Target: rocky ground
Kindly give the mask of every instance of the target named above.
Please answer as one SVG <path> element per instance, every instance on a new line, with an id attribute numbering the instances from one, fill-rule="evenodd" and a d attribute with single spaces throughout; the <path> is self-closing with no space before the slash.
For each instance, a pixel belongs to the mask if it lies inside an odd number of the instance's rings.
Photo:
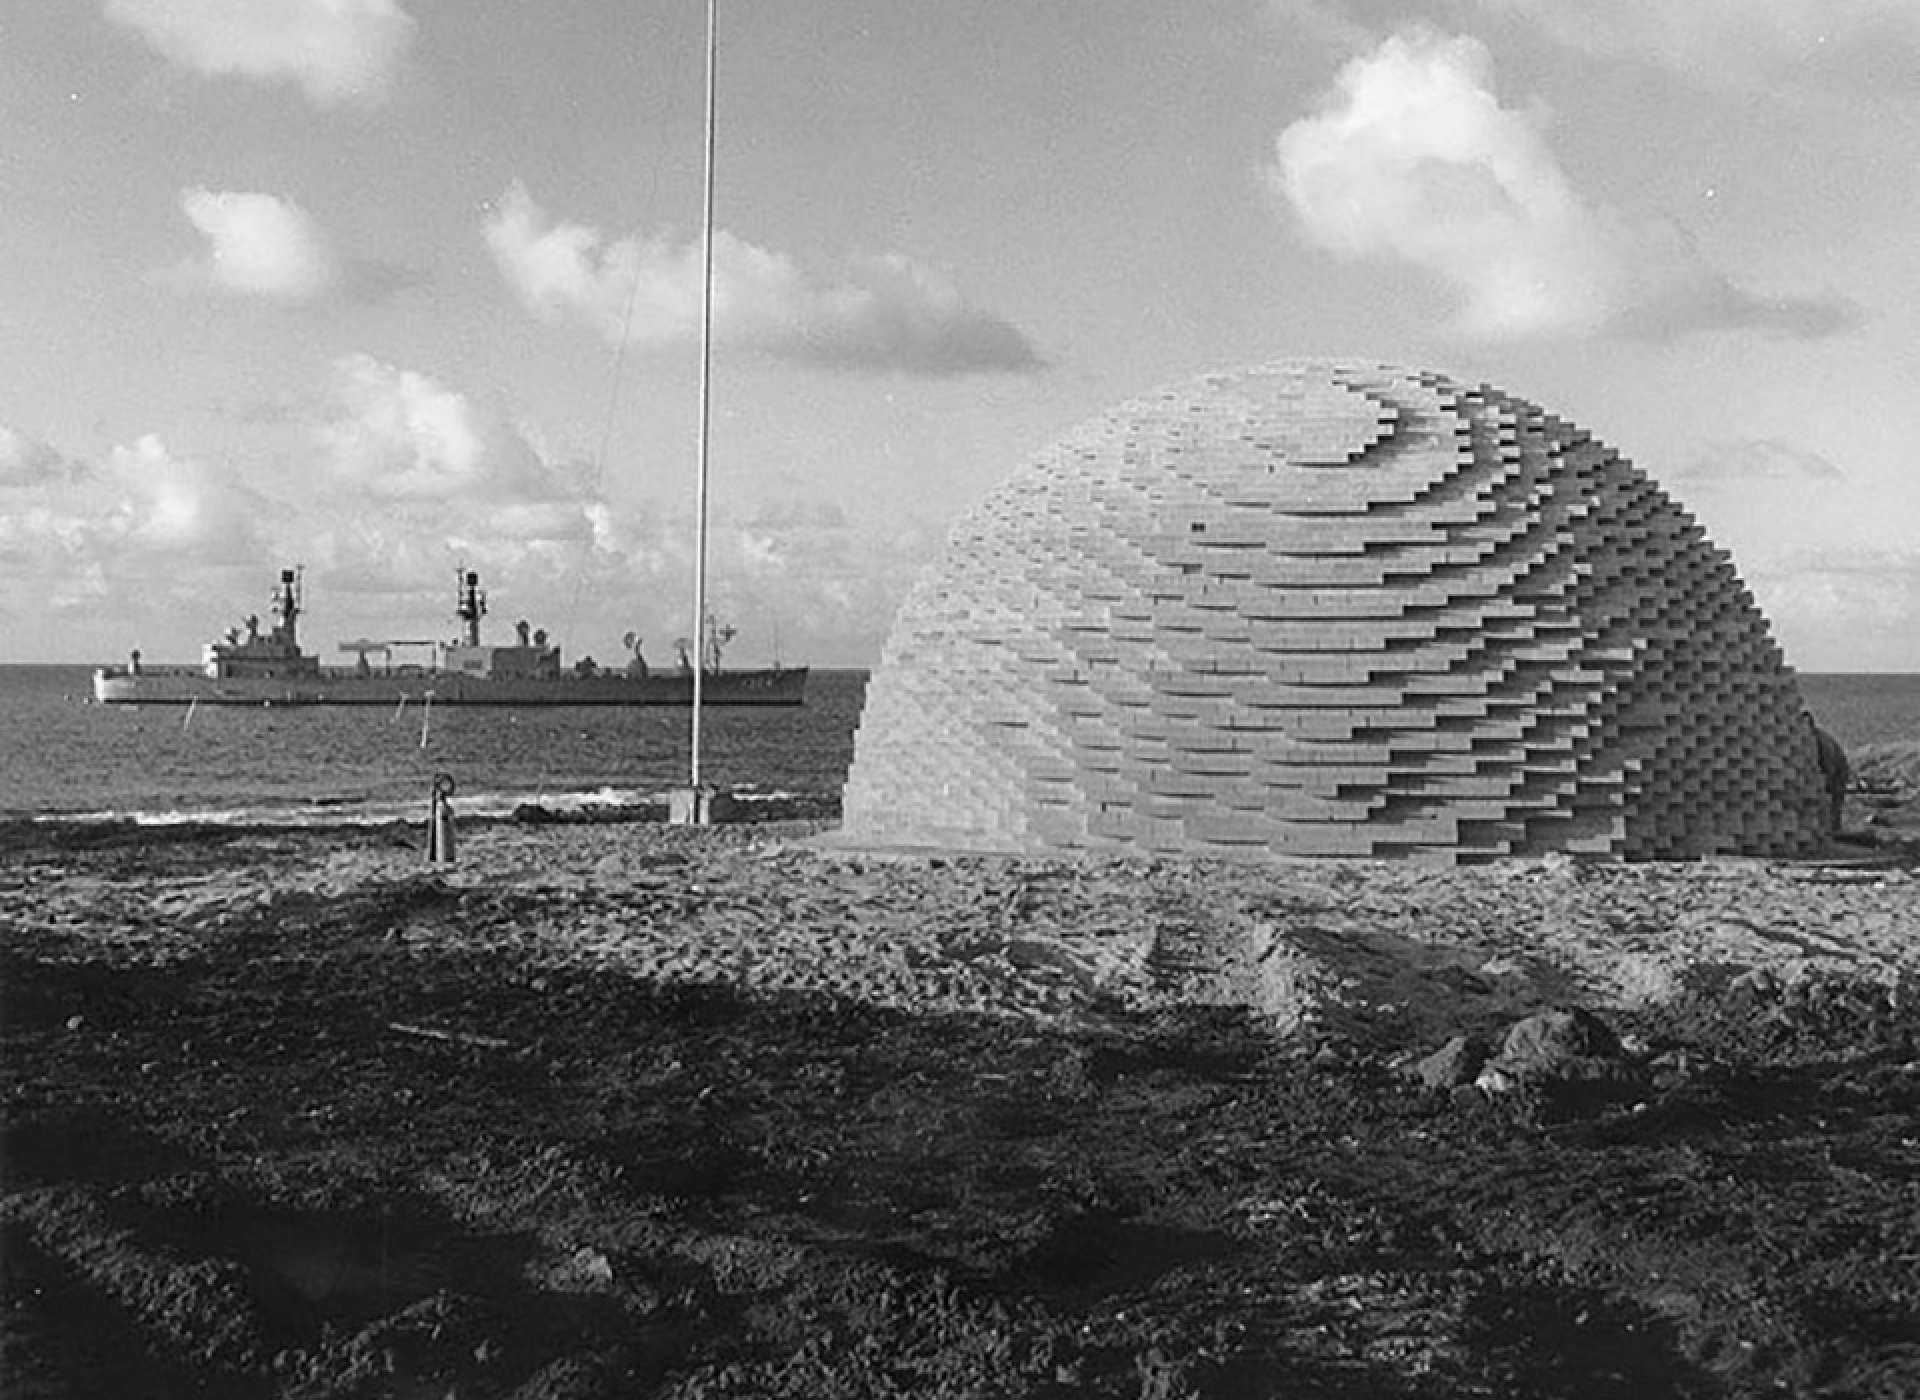
<path id="1" fill-rule="evenodd" d="M 0 1103 L 4 1108 L 0 1380 L 14 1397 L 1112 1396 L 1116 1397 L 1920 1395 L 1920 808 L 1910 774 L 1865 765 L 1846 844 L 1822 862 L 1611 866 L 1547 860 L 1462 869 L 1346 863 L 1279 867 L 881 857 L 818 848 L 819 818 L 710 829 L 523 821 L 461 830 L 458 864 L 427 868 L 414 830 L 249 831 L 23 827 L 0 831 Z"/>

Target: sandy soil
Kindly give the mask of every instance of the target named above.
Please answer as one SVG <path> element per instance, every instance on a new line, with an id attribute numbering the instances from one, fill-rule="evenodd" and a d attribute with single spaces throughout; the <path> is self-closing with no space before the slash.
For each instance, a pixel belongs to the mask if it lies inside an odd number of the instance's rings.
<path id="1" fill-rule="evenodd" d="M 15 828 L 0 834 L 5 1316 L 0 1371 L 8 1396 L 1257 1395 L 1920 1395 L 1920 803 L 1893 782 L 1860 793 L 1832 860 L 1612 866 L 1549 859 L 1461 869 L 1356 863 L 1269 866 L 875 855 L 820 847 L 823 820 L 713 828 L 507 823 L 461 829 L 457 865 L 427 867 L 417 833 Z M 1623 1041 L 1600 1068 L 1429 1087 L 1412 1073 L 1452 1035 L 1498 1039 L 1527 1013 L 1570 1004 L 1595 1011 Z"/>

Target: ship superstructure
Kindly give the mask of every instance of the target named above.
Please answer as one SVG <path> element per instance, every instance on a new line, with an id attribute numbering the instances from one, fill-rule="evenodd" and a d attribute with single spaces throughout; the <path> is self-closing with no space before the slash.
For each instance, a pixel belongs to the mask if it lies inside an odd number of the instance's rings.
<path id="1" fill-rule="evenodd" d="M 319 659 L 302 651 L 298 641 L 297 624 L 302 608 L 302 572 L 297 569 L 283 569 L 272 599 L 275 624 L 262 635 L 258 615 L 251 613 L 240 627 L 230 628 L 222 639 L 207 643 L 202 657 L 205 676 L 217 680 L 252 678 L 274 680 L 317 677 L 320 673 Z"/>

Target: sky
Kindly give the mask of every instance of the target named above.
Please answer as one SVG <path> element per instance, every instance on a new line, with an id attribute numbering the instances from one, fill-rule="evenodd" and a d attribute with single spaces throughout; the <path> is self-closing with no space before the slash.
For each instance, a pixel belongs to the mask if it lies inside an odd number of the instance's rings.
<path id="1" fill-rule="evenodd" d="M 1498 385 L 1588 429 L 1652 475 L 1730 552 L 1794 666 L 1809 672 L 1920 670 L 1920 0 L 805 0 L 719 0 L 708 573 L 712 610 L 739 629 L 729 660 L 871 666 L 902 598 L 958 516 L 1048 443 L 1123 402 L 1208 372 L 1303 356 L 1358 356 Z M 456 570 L 482 574 L 496 640 L 525 618 L 579 655 L 617 661 L 629 631 L 660 661 L 690 628 L 698 455 L 705 20 L 703 0 L 13 0 L 0 9 L 0 661 L 182 660 L 267 601 L 282 566 L 305 570 L 304 640 L 335 662 L 340 639 L 451 637 Z"/>

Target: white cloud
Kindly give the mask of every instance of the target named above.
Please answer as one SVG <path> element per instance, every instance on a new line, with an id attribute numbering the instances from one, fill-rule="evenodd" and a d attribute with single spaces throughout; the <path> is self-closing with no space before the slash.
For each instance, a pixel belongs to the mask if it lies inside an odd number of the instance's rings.
<path id="1" fill-rule="evenodd" d="M 25 488 L 66 481 L 76 481 L 87 475 L 84 464 L 69 458 L 51 446 L 4 424 L 0 424 L 0 488 Z"/>
<path id="2" fill-rule="evenodd" d="M 158 436 L 148 433 L 129 445 L 116 446 L 109 455 L 106 478 L 117 497 L 113 509 L 102 518 L 111 533 L 161 554 L 192 556 L 198 562 L 247 559 L 256 549 L 269 512 L 265 501 L 255 490 L 224 471 L 172 452 Z"/>
<path id="3" fill-rule="evenodd" d="M 1041 360 L 1018 328 L 966 300 L 949 278 L 901 255 L 863 259 L 839 283 L 817 283 L 784 254 L 763 249 L 721 230 L 714 237 L 714 323 L 716 340 L 792 361 L 929 374 L 1037 369 Z M 699 333 L 702 288 L 701 248 L 697 242 L 677 245 L 662 237 L 607 240 L 597 228 L 551 220 L 522 185 L 514 183 L 485 223 L 485 238 L 503 275 L 528 308 L 544 318 L 580 320 L 611 340 L 650 346 L 689 340 Z"/>
<path id="4" fill-rule="evenodd" d="M 915 524 L 878 528 L 853 521 L 837 499 L 822 494 L 764 500 L 730 523 L 722 538 L 730 596 L 723 598 L 725 615 L 762 635 L 778 626 L 790 654 L 805 655 L 828 639 L 858 637 L 875 650 L 889 628 L 898 604 L 937 547 L 943 529 Z"/>
<path id="5" fill-rule="evenodd" d="M 648 546 L 620 526 L 579 463 L 554 459 L 536 428 L 518 424 L 427 375 L 357 353 L 335 362 L 329 416 L 313 430 L 322 465 L 311 504 L 331 522 L 316 538 L 310 557 L 329 571 L 325 577 L 336 586 L 403 592 L 437 580 L 449 555 L 467 559 L 522 597 L 572 576 L 640 566 Z"/>
<path id="6" fill-rule="evenodd" d="M 209 243 L 206 255 L 183 270 L 187 279 L 238 294 L 284 301 L 306 301 L 326 293 L 339 279 L 339 265 L 324 232 L 299 204 L 269 194 L 211 190 L 196 187 L 180 192 L 180 209 Z"/>
<path id="7" fill-rule="evenodd" d="M 168 546 L 193 544 L 201 537 L 206 516 L 206 499 L 193 464 L 175 459 L 158 436 L 149 433 L 130 446 L 115 446 L 110 457 L 111 475 L 126 488 L 122 518 L 130 533 L 153 544 Z"/>
<path id="8" fill-rule="evenodd" d="M 317 105 L 376 104 L 386 97 L 413 37 L 416 22 L 393 0 L 107 0 L 106 15 L 111 21 L 139 34 L 150 46 L 174 64 L 205 75 L 234 75 L 255 80 L 296 82 Z"/>
<path id="9" fill-rule="evenodd" d="M 578 463 L 551 459 L 538 434 L 426 375 L 360 354 L 338 360 L 324 406 L 269 426 L 276 447 L 240 454 L 245 469 L 181 453 L 155 433 L 139 436 L 87 466 L 16 430 L 0 426 L 0 630 L 30 648 L 58 653 L 66 634 L 116 637 L 115 646 L 141 644 L 154 657 L 187 657 L 284 564 L 306 563 L 324 627 L 352 634 L 430 636 L 447 611 L 451 569 L 462 562 L 481 570 L 505 610 L 564 629 L 563 600 L 581 596 L 631 601 L 654 571 L 663 530 L 633 508 L 620 511 L 601 498 Z M 53 599 L 59 616 L 24 613 L 21 598 Z"/>
<path id="10" fill-rule="evenodd" d="M 244 556 L 257 546 L 268 511 L 257 492 L 222 469 L 175 453 L 155 434 L 112 448 L 103 464 L 93 468 L 10 430 L 0 427 L 0 485 L 12 487 L 7 511 L 0 512 L 0 552 L 43 580 L 71 574 L 76 563 L 103 564 L 156 576 L 171 573 L 184 560 L 200 565 Z"/>
<path id="11" fill-rule="evenodd" d="M 1899 55 L 1910 84 L 1911 64 L 1920 54 L 1920 7 L 1911 0 L 1610 0 L 1602 6 L 1587 0 L 1473 0 L 1482 11 L 1520 18 L 1561 42 L 1587 51 L 1636 57 L 1705 83 L 1742 86 L 1798 78 L 1821 79 L 1851 70 L 1857 82 L 1862 58 L 1872 64 L 1875 55 Z"/>
<path id="12" fill-rule="evenodd" d="M 1577 192 L 1545 140 L 1536 116 L 1501 105 L 1493 89 L 1492 57 L 1477 39 L 1411 29 L 1345 65 L 1321 111 L 1290 126 L 1278 137 L 1276 162 L 1266 172 L 1312 242 L 1342 257 L 1403 260 L 1440 277 L 1461 300 L 1461 330 L 1486 338 L 1605 332 L 1660 338 L 1701 330 L 1751 328 L 1800 335 L 1830 334 L 1851 322 L 1851 312 L 1838 302 L 1755 295 L 1713 267 L 1680 227 L 1593 204 Z"/>
<path id="13" fill-rule="evenodd" d="M 98 660 L 77 648 L 142 648 L 152 660 L 182 660 L 260 599 L 278 567 L 305 564 L 311 592 L 308 647 L 329 652 L 334 637 L 446 637 L 455 566 L 478 569 L 495 605 L 487 635 L 501 639 L 519 617 L 549 630 L 575 656 L 618 660 L 620 635 L 638 631 L 656 665 L 671 661 L 671 638 L 688 633 L 694 528 L 689 500 L 605 497 L 598 473 L 550 448 L 538 430 L 432 376 L 362 354 L 341 358 L 316 405 L 280 415 L 229 461 L 204 460 L 148 433 L 83 464 L 21 432 L 0 428 L 0 631 L 28 656 Z M 878 643 L 903 592 L 939 538 L 937 529 L 896 536 L 853 524 L 837 499 L 814 496 L 770 500 L 734 497 L 717 508 L 709 546 L 713 610 L 742 629 L 731 656 L 748 665 L 778 653 L 790 660 L 854 659 Z"/>
<path id="14" fill-rule="evenodd" d="M 476 495 L 522 497 L 536 473 L 535 453 L 522 437 L 477 412 L 466 396 L 421 373 L 390 365 L 362 353 L 338 359 L 334 366 L 332 415 L 318 431 L 326 462 L 334 479 L 383 500 L 437 500 Z"/>

